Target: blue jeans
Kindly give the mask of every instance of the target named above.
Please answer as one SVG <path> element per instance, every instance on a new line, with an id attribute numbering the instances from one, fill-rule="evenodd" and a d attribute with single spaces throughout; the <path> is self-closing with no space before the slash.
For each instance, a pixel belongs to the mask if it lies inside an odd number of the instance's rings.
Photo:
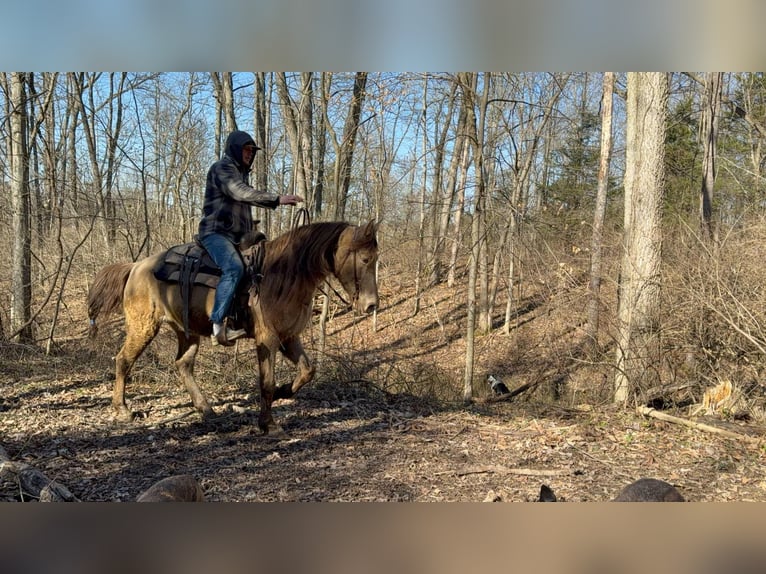
<path id="1" fill-rule="evenodd" d="M 210 318 L 213 323 L 222 323 L 228 312 L 236 291 L 237 286 L 244 273 L 244 265 L 237 248 L 227 237 L 217 234 L 211 234 L 200 240 L 210 256 L 222 271 L 222 275 L 216 290 L 213 310 Z"/>

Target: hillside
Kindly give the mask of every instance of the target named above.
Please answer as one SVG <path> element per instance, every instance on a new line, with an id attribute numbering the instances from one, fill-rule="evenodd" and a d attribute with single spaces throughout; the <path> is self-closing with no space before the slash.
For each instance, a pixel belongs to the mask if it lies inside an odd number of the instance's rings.
<path id="1" fill-rule="evenodd" d="M 527 283 L 510 336 L 498 329 L 477 339 L 474 405 L 461 403 L 464 361 L 465 293 L 440 284 L 423 292 L 420 312 L 413 318 L 414 288 L 408 273 L 391 265 L 381 269 L 381 307 L 374 330 L 372 317 L 356 319 L 336 308 L 316 381 L 292 399 L 275 402 L 275 416 L 288 435 L 279 439 L 261 435 L 256 424 L 258 408 L 254 350 L 250 340 L 226 350 L 203 343 L 195 372 L 221 418 L 204 424 L 192 410 L 188 394 L 178 385 L 172 365 L 174 337 L 164 330 L 138 362 L 126 396 L 139 417 L 130 426 L 114 423 L 110 407 L 113 356 L 119 348 L 122 332 L 119 318 L 105 322 L 96 341 L 88 340 L 84 305 L 88 277 L 71 281 L 54 354 L 47 356 L 37 347 L 0 343 L 0 443 L 12 459 L 32 465 L 85 501 L 130 501 L 156 481 L 171 474 L 195 475 L 209 501 L 534 501 L 543 482 L 566 501 L 599 501 L 611 499 L 625 484 L 644 475 L 675 483 L 689 501 L 766 501 L 766 484 L 762 477 L 763 450 L 757 441 L 737 440 L 643 417 L 608 404 L 609 370 L 597 359 L 585 361 L 576 352 L 586 285 L 560 270 Z M 511 389 L 532 381 L 540 384 L 510 401 L 487 401 L 486 373 L 498 374 Z M 0 501 L 21 500 L 16 484 L 0 481 Z M 306 332 L 307 346 L 316 356 L 317 326 Z M 278 378 L 291 376 L 286 364 L 279 362 Z"/>

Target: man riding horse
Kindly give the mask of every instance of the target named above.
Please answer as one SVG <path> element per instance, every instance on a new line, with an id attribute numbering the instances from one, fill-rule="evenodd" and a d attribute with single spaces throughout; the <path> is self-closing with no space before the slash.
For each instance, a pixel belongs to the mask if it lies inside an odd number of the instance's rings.
<path id="1" fill-rule="evenodd" d="M 210 319 L 213 324 L 212 343 L 228 346 L 233 345 L 234 340 L 245 335 L 245 330 L 228 328 L 226 320 L 239 283 L 244 273 L 244 266 L 237 247 L 243 239 L 254 227 L 251 206 L 274 209 L 279 205 L 296 205 L 304 200 L 298 195 L 280 195 L 254 189 L 249 184 L 249 175 L 258 147 L 252 137 L 244 131 L 232 131 L 227 138 L 223 157 L 211 166 L 207 175 L 202 218 L 199 225 L 197 238 L 222 272 L 215 296 L 214 305 Z"/>

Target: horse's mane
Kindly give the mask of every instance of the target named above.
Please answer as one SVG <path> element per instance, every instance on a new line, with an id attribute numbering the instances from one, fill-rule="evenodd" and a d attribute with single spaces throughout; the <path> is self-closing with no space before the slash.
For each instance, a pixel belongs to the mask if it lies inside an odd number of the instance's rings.
<path id="1" fill-rule="evenodd" d="M 351 225 L 345 222 L 319 222 L 295 228 L 266 243 L 261 288 L 261 296 L 267 299 L 266 304 L 278 302 L 282 306 L 294 299 L 303 297 L 306 291 L 313 291 L 319 282 L 333 270 L 333 257 L 338 245 L 340 234 Z"/>

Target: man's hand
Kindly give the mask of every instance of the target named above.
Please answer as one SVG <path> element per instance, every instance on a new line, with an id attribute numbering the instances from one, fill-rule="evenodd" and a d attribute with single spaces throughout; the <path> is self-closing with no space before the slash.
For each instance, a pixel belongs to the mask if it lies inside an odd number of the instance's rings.
<path id="1" fill-rule="evenodd" d="M 295 205 L 304 201 L 303 198 L 297 195 L 281 195 L 279 198 L 280 205 Z"/>

